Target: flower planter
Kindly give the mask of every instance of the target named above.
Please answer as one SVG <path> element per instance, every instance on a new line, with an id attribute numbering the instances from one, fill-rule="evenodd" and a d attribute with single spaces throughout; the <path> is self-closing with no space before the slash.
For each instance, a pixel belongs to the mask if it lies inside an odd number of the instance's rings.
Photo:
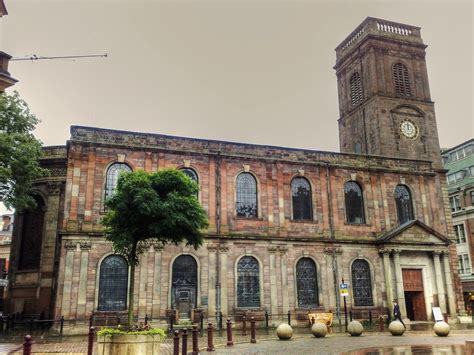
<path id="1" fill-rule="evenodd" d="M 113 335 L 99 335 L 97 343 L 98 345 L 98 355 L 153 355 L 160 354 L 161 335 L 157 334 L 138 335 L 128 334 L 115 334 Z"/>

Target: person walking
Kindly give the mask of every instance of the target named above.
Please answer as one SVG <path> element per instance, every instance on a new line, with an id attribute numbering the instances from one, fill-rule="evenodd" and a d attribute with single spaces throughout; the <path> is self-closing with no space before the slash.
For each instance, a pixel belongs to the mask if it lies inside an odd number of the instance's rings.
<path id="1" fill-rule="evenodd" d="M 401 314 L 400 307 L 396 299 L 395 301 L 394 299 L 393 304 L 394 307 L 393 312 L 394 316 L 394 320 L 397 320 L 401 322 L 405 329 L 406 329 L 406 327 L 402 319 Z"/>

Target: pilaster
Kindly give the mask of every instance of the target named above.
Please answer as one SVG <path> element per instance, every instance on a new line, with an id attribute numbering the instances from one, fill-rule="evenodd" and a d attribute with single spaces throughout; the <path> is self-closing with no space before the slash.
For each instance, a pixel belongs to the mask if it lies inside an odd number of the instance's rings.
<path id="1" fill-rule="evenodd" d="M 280 253 L 281 276 L 282 282 L 281 286 L 282 296 L 282 312 L 283 314 L 287 312 L 290 308 L 289 307 L 288 282 L 287 258 L 287 252 L 288 248 L 283 246 L 279 246 L 278 249 Z"/>
<path id="2" fill-rule="evenodd" d="M 208 317 L 214 317 L 216 314 L 216 256 L 217 246 L 213 245 L 209 245 L 207 246 L 209 258 L 208 275 Z"/>
<path id="3" fill-rule="evenodd" d="M 220 265 L 221 275 L 220 273 L 221 285 L 221 290 L 220 294 L 221 298 L 221 311 L 224 317 L 227 317 L 229 313 L 228 310 L 228 287 L 227 282 L 228 278 L 227 271 L 227 253 L 229 248 L 226 244 L 222 245 L 222 243 L 219 247 Z"/>
<path id="4" fill-rule="evenodd" d="M 385 283 L 386 293 L 386 305 L 390 310 L 391 314 L 393 311 L 393 299 L 394 301 L 393 293 L 392 278 L 390 258 L 390 251 L 386 249 L 383 249 L 379 252 L 381 252 L 383 260 L 384 272 Z"/>
<path id="5" fill-rule="evenodd" d="M 451 316 L 454 316 L 456 313 L 456 301 L 454 292 L 450 266 L 449 253 L 448 251 L 442 253 L 442 257 L 444 266 L 445 277 L 446 281 L 446 287 L 448 300 L 447 305 L 448 303 L 448 311 Z"/>
<path id="6" fill-rule="evenodd" d="M 405 302 L 404 291 L 402 271 L 400 264 L 400 250 L 396 249 L 393 252 L 395 271 L 396 288 L 397 294 L 397 300 L 400 307 L 401 316 L 406 318 L 406 306 Z"/>
<path id="7" fill-rule="evenodd" d="M 270 263 L 270 308 L 271 314 L 278 314 L 278 293 L 277 286 L 275 258 L 278 250 L 276 246 L 271 246 L 268 248 Z"/>
<path id="8" fill-rule="evenodd" d="M 163 246 L 161 245 L 154 246 L 155 256 L 154 264 L 153 283 L 152 309 L 152 318 L 156 318 L 160 317 L 161 302 L 160 298 L 161 288 L 161 281 L 160 283 L 161 272 L 162 254 Z"/>
<path id="9" fill-rule="evenodd" d="M 443 277 L 441 269 L 440 258 L 441 251 L 433 251 L 433 256 L 435 275 L 436 286 L 438 295 L 438 305 L 441 309 L 442 313 L 446 313 L 446 299 L 444 287 L 443 282 Z"/>

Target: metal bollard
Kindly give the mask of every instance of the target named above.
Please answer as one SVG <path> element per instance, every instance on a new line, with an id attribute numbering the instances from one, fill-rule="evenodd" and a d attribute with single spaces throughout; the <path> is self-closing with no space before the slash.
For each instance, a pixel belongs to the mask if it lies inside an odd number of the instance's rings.
<path id="1" fill-rule="evenodd" d="M 187 336 L 188 338 L 187 330 L 185 327 L 182 331 L 182 355 L 187 355 Z"/>
<path id="2" fill-rule="evenodd" d="M 64 316 L 61 316 L 60 323 L 60 334 L 61 338 L 63 336 L 64 322 Z"/>
<path id="3" fill-rule="evenodd" d="M 88 342 L 88 350 L 87 354 L 89 355 L 93 355 L 94 341 L 95 329 L 94 327 L 90 327 L 89 329 Z"/>
<path id="4" fill-rule="evenodd" d="M 267 310 L 265 310 L 265 326 L 267 329 L 268 331 L 269 325 L 269 315 Z"/>
<path id="5" fill-rule="evenodd" d="M 226 323 L 227 329 L 227 346 L 231 346 L 233 345 L 232 332 L 232 323 L 230 318 L 228 318 Z"/>
<path id="6" fill-rule="evenodd" d="M 251 343 L 256 343 L 256 331 L 255 318 L 253 317 L 251 317 L 251 322 L 250 320 L 251 326 Z"/>
<path id="7" fill-rule="evenodd" d="M 203 336 L 203 332 L 204 330 L 203 326 L 204 316 L 203 312 L 201 312 L 200 315 L 200 335 Z"/>
<path id="8" fill-rule="evenodd" d="M 24 339 L 25 339 L 25 342 L 23 344 L 23 355 L 31 355 L 32 339 L 30 335 L 26 335 Z"/>
<path id="9" fill-rule="evenodd" d="M 311 319 L 311 325 L 314 325 L 315 323 L 315 319 L 314 315 Z"/>
<path id="10" fill-rule="evenodd" d="M 246 336 L 247 335 L 246 328 L 246 317 L 247 316 L 243 315 L 242 320 L 242 336 Z"/>
<path id="11" fill-rule="evenodd" d="M 89 321 L 89 328 L 93 326 L 94 318 L 93 314 L 92 316 L 91 314 Z"/>
<path id="12" fill-rule="evenodd" d="M 174 332 L 174 336 L 173 340 L 174 344 L 173 349 L 173 355 L 179 355 L 179 331 L 177 330 L 175 331 Z"/>
<path id="13" fill-rule="evenodd" d="M 384 325 L 383 316 L 381 316 L 383 315 L 379 316 L 379 331 L 382 332 L 384 331 Z"/>
<path id="14" fill-rule="evenodd" d="M 288 315 L 287 313 L 288 321 L 288 325 L 291 325 L 291 312 L 292 311 L 288 310 Z"/>
<path id="15" fill-rule="evenodd" d="M 146 313 L 144 321 L 144 325 L 147 325 L 149 320 L 148 316 Z"/>
<path id="16" fill-rule="evenodd" d="M 198 327 L 197 325 L 193 325 L 192 336 L 192 346 L 193 348 L 192 355 L 196 355 L 199 353 L 198 340 Z"/>
<path id="17" fill-rule="evenodd" d="M 369 312 L 369 325 L 372 326 L 372 313 L 370 309 Z"/>
<path id="18" fill-rule="evenodd" d="M 220 332 L 223 328 L 223 315 L 221 311 L 219 313 L 219 330 Z"/>
<path id="19" fill-rule="evenodd" d="M 208 332 L 208 342 L 207 351 L 215 351 L 215 350 L 213 342 L 213 329 L 212 322 L 211 324 L 209 321 L 207 330 Z"/>
<path id="20" fill-rule="evenodd" d="M 121 317 L 119 316 L 117 316 L 117 326 L 120 326 L 121 324 Z"/>
<path id="21" fill-rule="evenodd" d="M 349 313 L 350 317 L 350 320 L 352 323 L 353 319 L 353 315 L 352 308 Z"/>

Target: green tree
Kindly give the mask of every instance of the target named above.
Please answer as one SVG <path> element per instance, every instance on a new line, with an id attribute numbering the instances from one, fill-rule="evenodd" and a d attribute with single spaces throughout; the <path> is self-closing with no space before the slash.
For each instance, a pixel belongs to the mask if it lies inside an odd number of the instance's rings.
<path id="1" fill-rule="evenodd" d="M 197 249 L 203 243 L 203 231 L 208 225 L 207 214 L 196 197 L 198 190 L 197 184 L 184 174 L 176 169 L 168 169 L 152 173 L 141 171 L 122 173 L 119 177 L 116 191 L 112 197 L 106 201 L 107 212 L 103 219 L 104 231 L 106 239 L 112 242 L 114 252 L 122 256 L 129 262 L 131 274 L 128 301 L 128 322 L 131 326 L 133 322 L 134 281 L 135 268 L 139 263 L 139 256 L 152 245 L 180 244 L 185 243 Z"/>
<path id="2" fill-rule="evenodd" d="M 39 160 L 42 154 L 42 143 L 34 137 L 32 133 L 39 121 L 34 114 L 31 113 L 26 102 L 22 100 L 16 91 L 11 96 L 4 93 L 0 93 L 0 201 L 4 203 L 7 208 L 13 208 L 17 210 L 34 207 L 36 204 L 34 199 L 30 194 L 33 183 L 36 179 L 47 175 L 47 170 L 40 167 Z"/>

